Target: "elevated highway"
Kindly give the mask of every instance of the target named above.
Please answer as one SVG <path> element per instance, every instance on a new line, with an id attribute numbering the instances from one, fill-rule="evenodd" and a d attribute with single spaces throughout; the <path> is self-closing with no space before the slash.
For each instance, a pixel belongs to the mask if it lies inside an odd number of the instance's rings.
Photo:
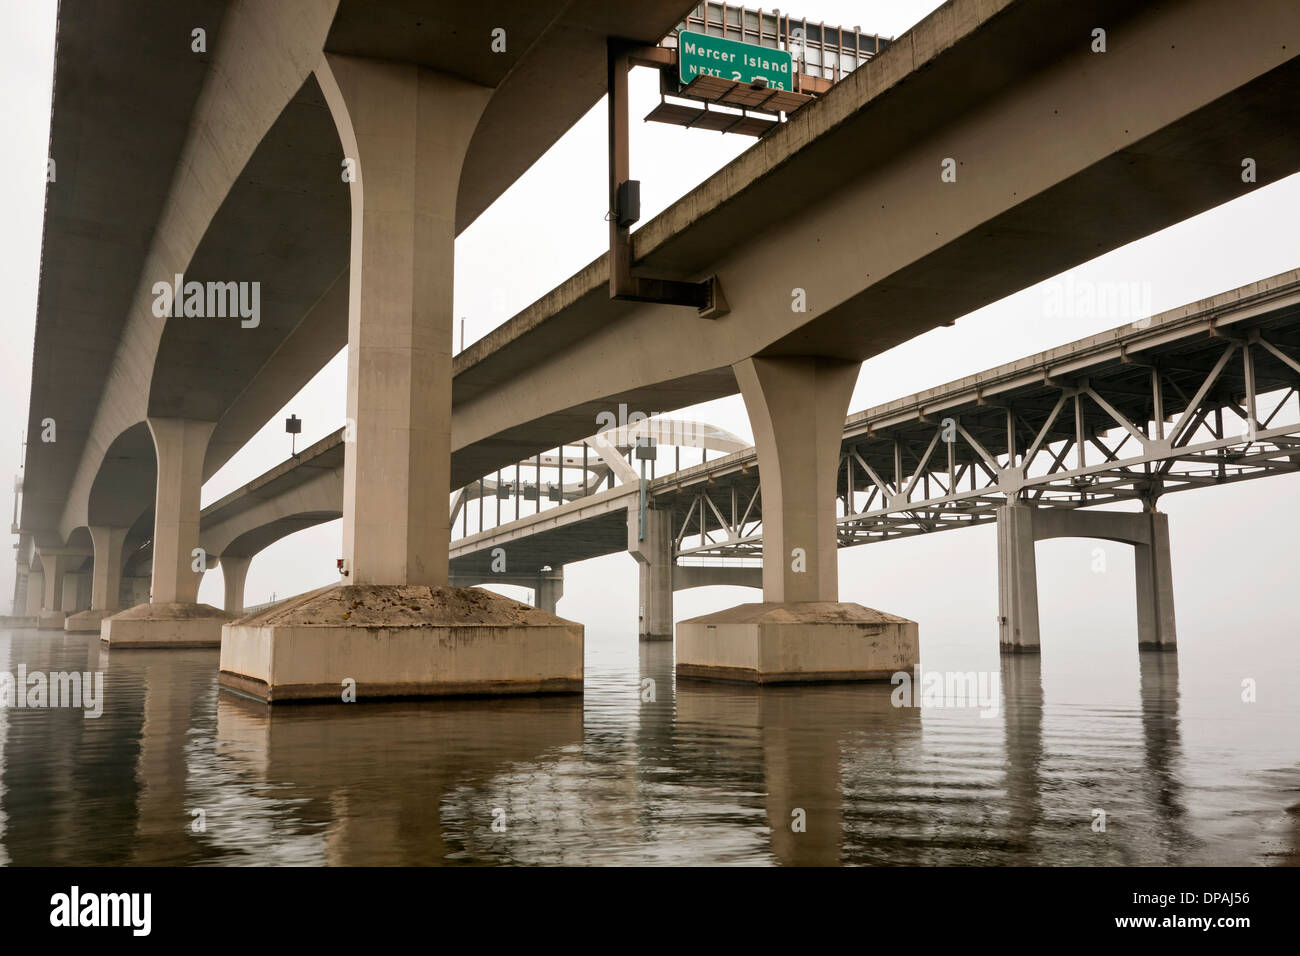
<path id="1" fill-rule="evenodd" d="M 1013 520 L 1037 523 L 1039 539 L 1062 534 L 1103 537 L 1139 544 L 1150 537 L 1132 528 L 1142 515 L 1107 507 L 1135 503 L 1150 514 L 1163 494 L 1300 471 L 1300 270 L 1294 270 L 848 416 L 844 426 L 836 490 L 839 547 Z M 639 558 L 645 588 L 664 575 L 667 597 L 645 610 L 643 635 L 671 634 L 671 591 L 709 585 L 761 586 L 763 508 L 757 452 L 726 432 L 699 423 L 651 419 L 591 438 L 585 453 L 571 446 L 522 462 L 463 488 L 453 506 L 452 575 L 463 584 L 511 583 L 547 592 L 553 608 L 565 564 L 625 551 Z M 340 431 L 203 510 L 201 542 L 223 567 L 229 609 L 242 610 L 242 584 L 251 558 L 273 541 L 342 515 L 343 438 Z M 642 480 L 636 466 L 636 446 L 653 443 L 657 476 Z M 722 454 L 700 464 L 673 468 L 682 447 Z M 1009 575 L 1010 551 L 1002 556 L 1002 578 Z"/>
<path id="2" fill-rule="evenodd" d="M 686 14 L 682 3 L 499 3 L 466 8 L 349 1 L 140 3 L 65 11 L 57 60 L 52 151 L 73 161 L 50 191 L 33 383 L 32 435 L 48 417 L 59 421 L 60 441 L 30 444 L 20 527 L 52 568 L 44 605 L 57 608 L 63 567 L 92 546 L 97 555 L 93 601 L 108 611 L 119 557 L 152 525 L 152 605 L 115 615 L 118 642 L 214 641 L 223 617 L 196 606 L 200 485 L 346 341 L 349 345 L 348 415 L 358 436 L 344 447 L 343 570 L 349 587 L 439 587 L 449 582 L 444 494 L 494 470 L 590 434 L 595 416 L 619 404 L 662 412 L 741 391 L 752 421 L 764 485 L 766 547 L 791 559 L 764 562 L 765 608 L 807 607 L 806 635 L 846 619 L 896 629 L 896 619 L 835 604 L 839 526 L 832 504 L 847 404 L 861 360 L 1050 275 L 1299 170 L 1300 8 L 1285 0 L 1251 0 L 1226 17 L 1212 0 L 1063 6 L 1048 0 L 951 0 L 634 235 L 632 266 L 652 278 L 719 279 L 729 308 L 710 322 L 683 308 L 610 299 L 610 263 L 599 260 L 454 360 L 450 354 L 453 237 L 601 94 L 606 41 L 655 42 Z M 239 316 L 191 315 L 192 294 L 170 319 L 158 296 L 176 276 L 207 290 L 239 287 Z M 229 672 L 244 691 L 272 696 L 259 663 L 274 626 L 243 633 Z M 123 102 L 162 110 L 158 131 L 106 121 Z M 558 95 L 539 79 L 575 53 L 585 57 L 571 88 Z M 577 644 L 565 637 L 563 674 L 517 686 L 573 688 Z M 211 24 L 207 47 L 177 45 L 180 17 Z M 82 80 L 85 62 L 130 80 L 98 91 Z M 325 694 L 334 680 L 312 666 L 292 694 Z M 877 674 L 879 667 L 826 665 L 815 673 Z M 79 276 L 122 275 L 107 295 Z M 151 143 L 146 162 L 129 161 L 137 133 Z M 343 652 L 358 621 L 330 633 Z M 501 53 L 491 47 L 501 21 L 508 38 Z M 247 286 L 261 303 L 245 316 Z"/>
<path id="3" fill-rule="evenodd" d="M 28 435 L 41 436 L 47 418 L 57 425 L 57 441 L 28 443 L 20 529 L 49 552 L 80 544 L 89 526 L 127 528 L 133 545 L 153 535 L 156 455 L 148 417 L 211 422 L 200 474 L 210 476 L 348 341 L 349 189 L 342 146 L 316 73 L 323 54 L 409 64 L 492 91 L 467 145 L 456 198 L 454 232 L 461 232 L 604 94 L 604 48 L 610 33 L 653 44 L 687 13 L 686 0 L 506 0 L 488 5 L 356 0 L 128 0 L 110 5 L 64 3 L 59 12 L 50 150 L 56 173 L 47 194 Z M 242 327 L 239 319 L 168 319 L 155 313 L 156 281 L 258 281 L 262 305 L 256 326 Z"/>
<path id="4" fill-rule="evenodd" d="M 1247 2 L 1229 20 L 1218 3 L 959 3 L 942 7 L 729 165 L 632 234 L 634 263 L 644 273 L 690 279 L 718 275 L 732 312 L 716 321 L 700 321 L 691 311 L 609 299 L 607 257 L 602 257 L 454 358 L 453 485 L 589 432 L 596 415 L 621 403 L 645 411 L 668 411 L 741 391 L 733 367 L 751 357 L 824 357 L 857 362 L 1087 260 L 1300 170 L 1300 108 L 1290 93 L 1299 78 L 1300 9 L 1291 3 Z M 1105 24 L 1107 52 L 1092 53 L 1092 30 Z M 1255 159 L 1258 179 L 1243 182 L 1245 158 Z M 942 178 L 947 159 L 955 161 L 955 182 Z"/>

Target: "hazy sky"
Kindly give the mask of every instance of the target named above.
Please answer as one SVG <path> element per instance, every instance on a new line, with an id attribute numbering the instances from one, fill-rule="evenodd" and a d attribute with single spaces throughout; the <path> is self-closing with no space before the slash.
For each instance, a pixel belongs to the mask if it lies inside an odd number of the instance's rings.
<path id="1" fill-rule="evenodd" d="M 602 102 L 580 122 L 456 242 L 456 316 L 466 318 L 466 339 L 471 343 L 599 256 L 605 247 L 605 114 Z M 8 295 L 0 323 L 0 475 L 18 475 L 28 402 L 48 131 L 55 0 L 0 0 L 0 119 L 7 134 L 6 176 L 0 178 L 0 280 Z M 1180 630 L 1191 622 L 1222 621 L 1224 626 L 1296 630 L 1291 605 L 1300 478 L 1284 477 L 1168 496 L 1160 504 L 1170 515 Z M 1293 177 L 1085 264 L 1067 275 L 1097 281 L 1146 283 L 1154 313 L 1300 265 L 1300 177 Z M 923 641 L 973 639 L 985 644 L 996 636 L 996 549 L 991 527 L 841 551 L 841 597 L 920 620 Z M 851 406 L 855 411 L 1120 324 L 1106 316 L 1051 317 L 1042 284 L 998 302 L 865 363 Z M 637 122 L 658 100 L 655 74 L 640 68 L 632 73 L 632 176 L 641 179 L 644 222 L 752 144 L 747 138 Z M 1069 615 L 1101 630 L 1134 629 L 1131 551 L 1108 543 L 1108 573 L 1091 574 L 1093 541 L 1059 540 L 1038 546 L 1044 635 L 1056 616 Z M 301 448 L 342 424 L 345 396 L 345 359 L 341 353 L 204 487 L 205 505 L 285 459 L 289 445 L 280 420 L 292 411 L 304 420 Z M 566 568 L 566 594 L 559 612 L 588 625 L 588 638 L 635 636 L 637 571 L 630 556 L 615 555 Z M 250 604 L 338 580 L 332 562 L 339 550 L 339 521 L 283 539 L 253 559 L 246 596 Z M 939 4 L 933 2 L 807 0 L 792 13 L 895 37 Z M 677 594 L 677 618 L 757 599 L 755 590 L 715 588 Z M 736 397 L 683 412 L 750 437 L 742 401 Z M 7 608 L 13 588 L 13 560 L 0 560 L 0 608 Z M 220 570 L 207 574 L 199 598 L 221 605 Z"/>

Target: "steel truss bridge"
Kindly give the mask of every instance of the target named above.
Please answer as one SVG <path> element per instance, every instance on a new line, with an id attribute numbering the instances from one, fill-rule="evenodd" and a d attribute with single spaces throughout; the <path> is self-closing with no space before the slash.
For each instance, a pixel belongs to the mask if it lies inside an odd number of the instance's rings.
<path id="1" fill-rule="evenodd" d="M 1157 498 L 1173 492 L 1300 470 L 1300 269 L 852 415 L 846 422 L 836 489 L 840 547 L 995 522 L 998 507 L 1017 500 L 1040 508 L 1079 509 L 1135 501 L 1152 508 Z M 756 452 L 750 447 L 643 481 L 645 507 L 670 511 L 675 559 L 690 564 L 762 558 L 762 504 Z M 651 421 L 628 427 L 622 436 L 589 439 L 590 457 L 558 454 L 520 463 L 515 474 L 533 473 L 533 498 L 545 468 L 562 461 L 585 478 L 550 487 L 555 512 L 547 533 L 563 530 L 565 509 L 580 523 L 586 497 L 603 495 L 592 517 L 609 514 L 611 488 L 627 491 L 620 504 L 630 510 L 641 506 L 631 495 L 641 484 L 636 447 L 653 443 L 657 432 L 681 424 Z M 468 557 L 480 540 L 485 548 L 496 538 L 480 509 L 481 531 L 453 544 L 453 552 Z M 465 488 L 462 502 L 496 490 L 496 478 Z M 662 472 L 671 453 L 659 443 L 655 464 Z M 700 436 L 735 438 L 701 425 Z M 694 439 L 679 444 L 717 447 Z"/>

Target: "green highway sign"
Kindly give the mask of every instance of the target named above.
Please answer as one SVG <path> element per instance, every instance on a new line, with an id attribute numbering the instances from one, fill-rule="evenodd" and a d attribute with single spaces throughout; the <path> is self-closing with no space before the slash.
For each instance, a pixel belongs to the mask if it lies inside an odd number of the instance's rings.
<path id="1" fill-rule="evenodd" d="M 768 89 L 792 91 L 792 58 L 790 52 L 688 31 L 680 31 L 678 38 L 679 75 L 683 85 L 690 83 L 698 75 L 709 75 L 748 84 L 760 79 L 766 80 Z"/>

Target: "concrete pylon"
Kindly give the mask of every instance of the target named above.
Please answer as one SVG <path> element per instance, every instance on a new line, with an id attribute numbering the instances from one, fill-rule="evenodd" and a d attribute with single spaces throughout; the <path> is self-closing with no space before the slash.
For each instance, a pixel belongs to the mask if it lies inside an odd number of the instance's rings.
<path id="1" fill-rule="evenodd" d="M 245 602 L 245 588 L 247 573 L 252 560 L 252 556 L 221 555 L 220 562 L 224 584 L 224 608 L 227 613 L 239 616 L 243 614 Z"/>
<path id="2" fill-rule="evenodd" d="M 670 511 L 646 507 L 643 528 L 640 510 L 628 510 L 628 550 L 637 562 L 639 577 L 638 634 L 641 641 L 671 641 L 673 637 L 673 587 L 674 565 L 671 515 Z"/>
<path id="3" fill-rule="evenodd" d="M 65 627 L 67 618 L 89 608 L 90 600 L 91 576 L 88 572 L 81 570 L 67 572 L 64 577 L 62 609 L 65 615 Z"/>
<path id="4" fill-rule="evenodd" d="M 44 575 L 42 570 L 28 570 L 28 579 L 26 613 L 29 618 L 38 619 L 43 605 L 44 595 Z"/>
<path id="5" fill-rule="evenodd" d="M 28 588 L 29 570 L 21 559 L 16 560 L 14 593 L 11 608 L 11 614 L 17 619 L 27 615 L 28 599 Z"/>
<path id="6" fill-rule="evenodd" d="M 105 618 L 101 625 L 101 639 L 115 647 L 219 646 L 222 626 L 231 616 L 210 605 L 196 603 L 198 590 L 207 561 L 199 549 L 200 505 L 204 457 L 215 422 L 190 419 L 151 417 L 146 420 L 153 437 L 157 464 L 154 531 L 152 541 L 152 578 L 151 603 L 138 605 Z"/>
<path id="7" fill-rule="evenodd" d="M 764 602 L 834 602 L 838 600 L 838 553 L 835 522 L 836 478 L 845 418 L 860 366 L 858 362 L 810 358 L 750 358 L 734 367 L 753 429 L 760 469 L 764 551 Z"/>
<path id="8" fill-rule="evenodd" d="M 556 614 L 558 601 L 564 594 L 564 574 L 563 567 L 559 566 L 548 570 L 543 570 L 538 573 L 537 583 L 534 589 L 535 599 L 535 607 L 550 614 Z"/>
<path id="9" fill-rule="evenodd" d="M 357 178 L 351 185 L 352 211 L 347 415 L 355 436 L 345 448 L 343 552 L 349 585 L 446 585 L 448 581 L 453 260 L 456 204 L 463 154 L 492 91 L 484 87 L 417 67 L 328 54 L 316 72 L 339 129 L 346 157 L 357 157 Z"/>
<path id="10" fill-rule="evenodd" d="M 1139 647 L 1143 649 L 1176 650 L 1176 636 L 1168 516 L 1151 508 L 1140 513 L 1073 509 L 1048 509 L 1013 503 L 997 509 L 998 526 L 1000 646 L 1003 653 L 1038 653 L 1040 649 L 1039 609 L 1037 604 L 1035 542 L 1051 538 L 1073 537 L 1111 540 L 1133 546 Z"/>
<path id="11" fill-rule="evenodd" d="M 119 609 L 123 548 L 129 528 L 103 526 L 91 526 L 89 530 L 94 550 L 90 600 L 90 608 L 68 617 L 65 623 L 65 630 L 72 632 L 83 631 L 100 632 L 103 619 Z"/>
<path id="12" fill-rule="evenodd" d="M 581 691 L 583 636 L 582 627 L 483 589 L 450 587 L 448 575 L 454 240 L 459 181 L 466 150 L 492 90 L 411 64 L 325 54 L 315 72 L 337 128 L 345 160 L 351 160 L 351 257 L 349 277 L 348 428 L 344 466 L 342 585 L 305 595 L 227 627 L 223 634 L 219 682 L 269 702 L 291 699 L 342 700 L 345 686 L 355 701 L 387 697 Z M 373 636 L 377 630 L 387 633 L 378 650 Z"/>
<path id="13" fill-rule="evenodd" d="M 1139 649 L 1175 650 L 1177 645 L 1168 514 L 1151 510 L 1142 514 L 1149 527 L 1150 543 L 1135 543 L 1135 576 Z"/>
<path id="14" fill-rule="evenodd" d="M 914 669 L 920 658 L 916 623 L 856 604 L 839 602 L 836 521 L 836 487 L 844 420 L 860 366 L 859 362 L 817 357 L 752 357 L 733 366 L 752 425 L 760 471 L 764 551 L 762 604 L 749 604 L 682 622 L 677 628 L 677 676 L 767 683 L 852 680 L 887 680 L 897 671 Z"/>
<path id="15" fill-rule="evenodd" d="M 1008 504 L 997 509 L 1000 649 L 1007 653 L 1039 653 L 1040 647 L 1033 508 L 1022 504 Z"/>
<path id="16" fill-rule="evenodd" d="M 64 602 L 64 579 L 73 558 L 80 556 L 68 550 L 56 548 L 44 549 L 38 548 L 37 552 L 42 565 L 43 581 L 42 605 L 38 615 L 38 627 L 44 629 L 63 629 L 66 618 L 63 608 Z"/>

